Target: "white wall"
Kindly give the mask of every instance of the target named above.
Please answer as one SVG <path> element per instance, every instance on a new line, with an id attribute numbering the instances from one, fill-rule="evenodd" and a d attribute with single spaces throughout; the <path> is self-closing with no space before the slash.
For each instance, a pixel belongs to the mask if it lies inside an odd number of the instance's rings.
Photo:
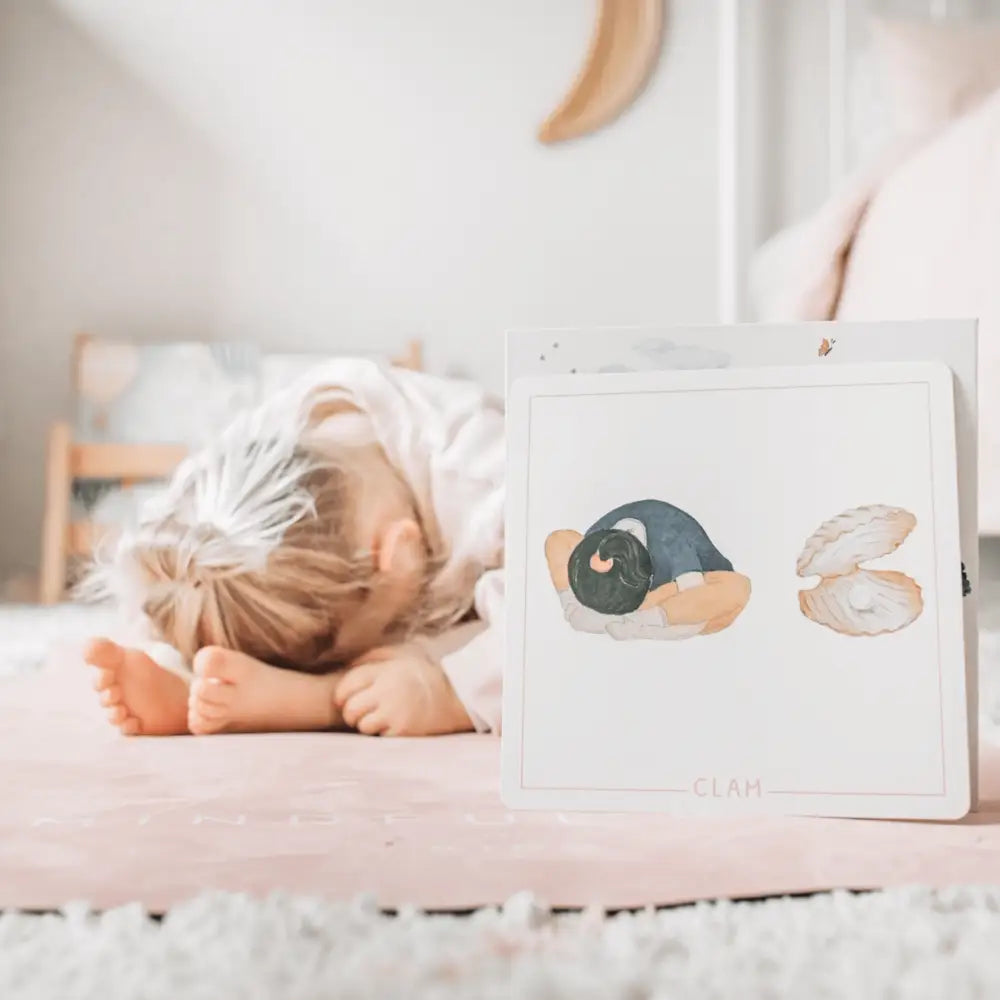
<path id="1" fill-rule="evenodd" d="M 69 414 L 68 351 L 75 330 L 139 338 L 242 338 L 287 349 L 392 348 L 411 335 L 424 336 L 432 369 L 470 374 L 500 388 L 503 328 L 514 325 L 713 321 L 716 301 L 716 5 L 710 0 L 672 0 L 663 62 L 644 96 L 618 123 L 591 138 L 551 149 L 536 143 L 534 130 L 572 81 L 587 44 L 596 6 L 591 0 L 142 0 L 0 0 L 0 525 L 0 574 L 36 563 L 45 429 L 50 419 Z M 820 151 L 804 162 L 769 147 L 762 183 L 767 215 L 806 207 Z M 747 0 L 768 9 L 768 45 L 780 36 L 787 6 L 808 21 L 821 5 L 813 0 Z M 778 112 L 802 116 L 795 91 L 781 91 Z M 784 180 L 791 171 L 804 197 L 790 195 Z"/>
<path id="2" fill-rule="evenodd" d="M 228 173 L 218 152 L 155 93 L 51 5 L 27 0 L 0 0 L 0 575 L 35 565 L 38 554 L 45 429 L 50 421 L 69 412 L 69 350 L 73 331 L 86 328 L 147 338 L 215 328 L 219 286 L 222 281 L 222 197 Z"/>
<path id="3" fill-rule="evenodd" d="M 0 5 L 0 386 L 2 439 L 0 459 L 0 569 L 30 566 L 36 560 L 45 425 L 68 410 L 68 348 L 76 329 L 136 337 L 244 338 L 289 348 L 392 347 L 411 334 L 425 336 L 434 369 L 464 371 L 500 387 L 503 328 L 512 325 L 711 320 L 715 302 L 715 18 L 706 0 L 675 1 L 662 65 L 646 95 L 616 126 L 590 139 L 554 149 L 538 145 L 533 132 L 575 74 L 592 26 L 593 4 L 579 0 L 394 0 L 376 4 L 259 0 L 4 0 Z"/>

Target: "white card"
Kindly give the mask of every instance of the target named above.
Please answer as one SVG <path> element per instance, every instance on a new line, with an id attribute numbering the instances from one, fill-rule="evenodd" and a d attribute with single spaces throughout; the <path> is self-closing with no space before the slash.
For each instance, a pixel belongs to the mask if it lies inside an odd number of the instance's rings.
<path id="1" fill-rule="evenodd" d="M 961 589 L 957 580 L 960 552 L 952 373 L 942 364 L 914 363 L 579 375 L 518 379 L 511 384 L 508 415 L 508 660 L 504 680 L 503 794 L 510 807 L 693 812 L 759 812 L 955 819 L 970 808 L 970 777 Z"/>
<path id="2" fill-rule="evenodd" d="M 667 327 L 606 327 L 581 330 L 541 329 L 509 331 L 507 338 L 507 384 L 524 375 L 542 374 L 747 367 L 814 364 L 819 365 L 938 360 L 950 367 L 955 377 L 957 457 L 962 558 L 966 660 L 966 688 L 971 769 L 972 803 L 976 807 L 978 780 L 978 648 L 977 385 L 977 324 L 975 320 L 938 319 L 914 321 L 765 323 L 746 325 Z"/>

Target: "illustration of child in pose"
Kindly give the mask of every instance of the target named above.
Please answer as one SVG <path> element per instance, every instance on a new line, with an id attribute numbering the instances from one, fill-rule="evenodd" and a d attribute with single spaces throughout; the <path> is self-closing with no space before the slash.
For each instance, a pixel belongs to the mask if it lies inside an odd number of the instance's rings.
<path id="1" fill-rule="evenodd" d="M 749 601 L 750 579 L 734 571 L 731 562 L 716 548 L 701 525 L 689 514 L 666 502 L 650 499 L 621 505 L 598 520 L 582 535 L 574 530 L 557 530 L 547 537 L 545 549 L 550 575 L 570 626 L 580 631 L 608 634 L 617 639 L 680 639 L 717 632 L 731 625 Z"/>

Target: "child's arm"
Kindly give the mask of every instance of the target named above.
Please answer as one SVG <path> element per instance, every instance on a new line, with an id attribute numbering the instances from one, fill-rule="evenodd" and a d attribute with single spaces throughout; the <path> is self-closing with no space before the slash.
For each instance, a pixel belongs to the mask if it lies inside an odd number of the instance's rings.
<path id="1" fill-rule="evenodd" d="M 644 603 L 643 608 L 657 606 L 662 609 L 668 623 L 677 625 L 713 623 L 717 620 L 728 619 L 727 624 L 744 608 L 750 596 L 750 582 L 744 575 L 735 572 L 711 571 L 703 574 L 703 582 L 695 586 L 678 588 L 673 584 L 668 584 L 650 593 Z"/>
<path id="2" fill-rule="evenodd" d="M 504 655 L 504 571 L 499 569 L 485 573 L 477 583 L 474 604 L 479 620 L 461 624 L 433 642 L 440 649 L 439 657 L 443 670 L 477 731 L 499 734 L 501 727 L 502 679 Z"/>
<path id="3" fill-rule="evenodd" d="M 609 625 L 607 630 L 615 639 L 681 639 L 696 635 L 708 635 L 728 627 L 745 607 L 750 595 L 750 581 L 739 573 L 727 571 L 710 571 L 703 574 L 690 573 L 676 581 L 665 584 L 650 592 L 639 611 L 627 616 L 624 623 Z"/>

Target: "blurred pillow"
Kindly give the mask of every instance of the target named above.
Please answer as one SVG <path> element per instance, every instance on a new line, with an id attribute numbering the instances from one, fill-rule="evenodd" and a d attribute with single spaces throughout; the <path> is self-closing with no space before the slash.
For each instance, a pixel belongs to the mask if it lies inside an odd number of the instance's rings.
<path id="1" fill-rule="evenodd" d="M 252 345 L 192 342 L 138 344 L 97 337 L 83 337 L 77 343 L 74 379 L 76 398 L 76 440 L 85 442 L 106 441 L 121 443 L 174 443 L 196 448 L 229 422 L 235 412 L 257 401 L 260 357 Z"/>
<path id="2" fill-rule="evenodd" d="M 893 117 L 896 134 L 926 133 L 961 115 L 1000 86 L 1000 23 L 996 20 L 962 21 L 924 21 L 876 16 L 871 19 L 871 53 L 882 78 Z"/>
<path id="3" fill-rule="evenodd" d="M 937 317 L 978 317 L 979 525 L 981 534 L 1000 535 L 1000 364 L 1000 241 L 1000 186 L 997 182 L 997 151 L 1000 147 L 1000 90 L 973 111 L 952 124 L 889 174 L 869 204 L 851 247 L 835 318 L 862 321 L 921 319 Z"/>

